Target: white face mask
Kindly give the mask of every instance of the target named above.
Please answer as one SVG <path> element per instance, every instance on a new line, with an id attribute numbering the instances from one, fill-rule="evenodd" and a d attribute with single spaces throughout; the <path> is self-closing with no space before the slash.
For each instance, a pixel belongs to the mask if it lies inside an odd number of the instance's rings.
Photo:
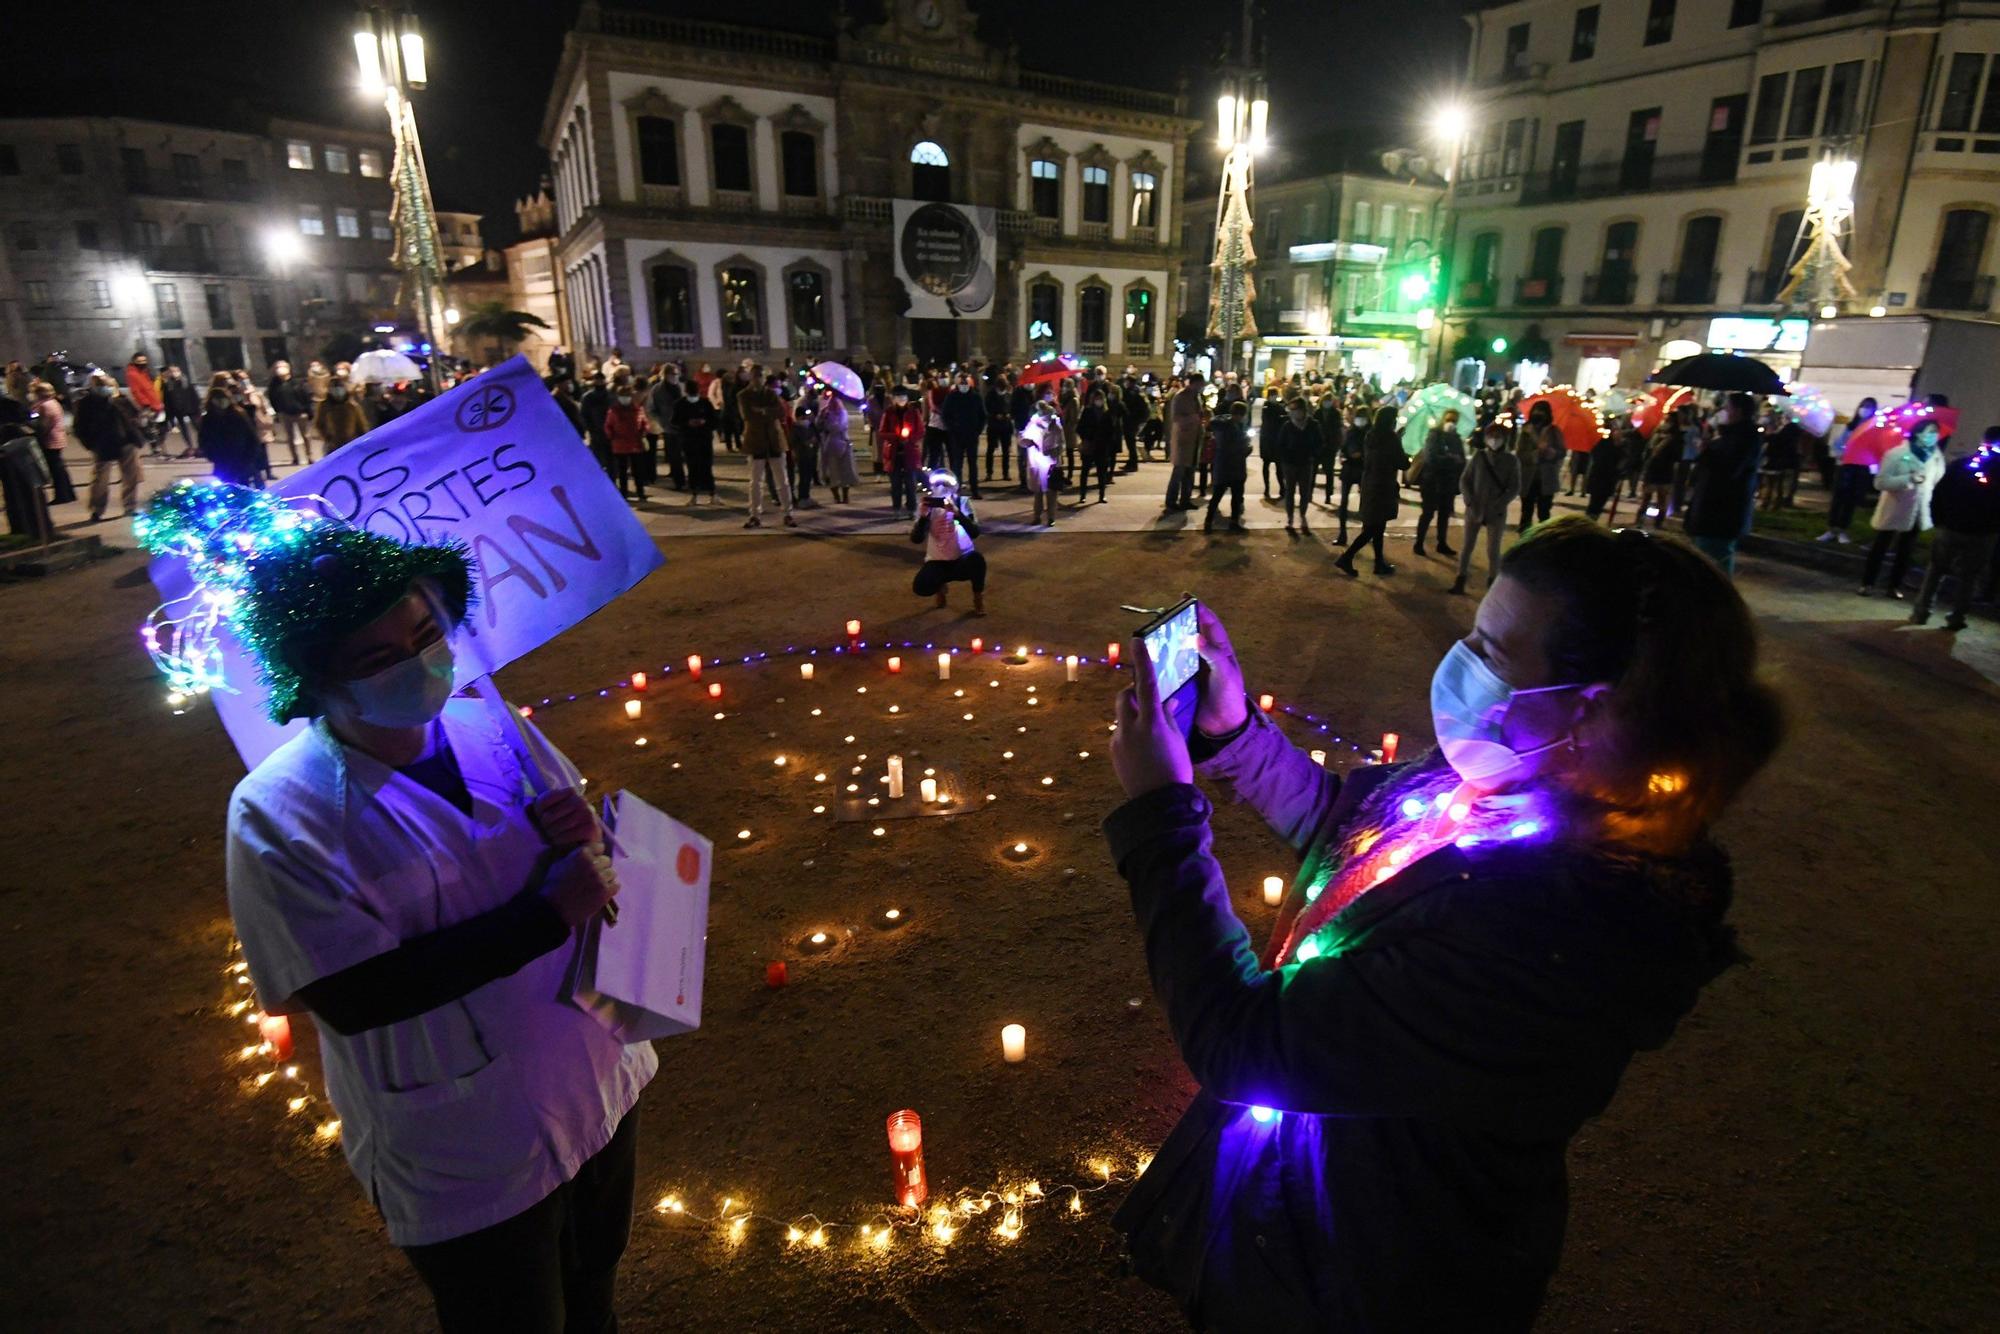
<path id="1" fill-rule="evenodd" d="M 1529 750 L 1517 751 L 1506 741 L 1503 725 L 1511 700 L 1524 695 L 1579 688 L 1569 684 L 1521 690 L 1513 689 L 1462 640 L 1444 656 L 1434 674 L 1430 693 L 1434 731 L 1445 758 L 1462 779 L 1489 791 L 1529 776 L 1531 759 L 1570 742 L 1570 734 Z"/>
<path id="2" fill-rule="evenodd" d="M 440 715 L 453 691 L 455 659 L 448 640 L 442 639 L 415 655 L 370 676 L 341 684 L 350 710 L 357 719 L 383 728 L 422 726 Z"/>

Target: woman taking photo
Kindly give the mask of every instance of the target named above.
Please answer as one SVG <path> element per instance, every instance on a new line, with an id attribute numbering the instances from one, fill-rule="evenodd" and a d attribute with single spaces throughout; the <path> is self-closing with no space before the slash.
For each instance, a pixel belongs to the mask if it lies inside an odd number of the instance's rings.
<path id="1" fill-rule="evenodd" d="M 1438 751 L 1410 763 L 1337 774 L 1316 764 L 1245 698 L 1241 669 L 1221 622 L 1202 608 L 1204 678 L 1191 741 L 1163 717 L 1142 641 L 1133 641 L 1135 689 L 1120 696 L 1112 760 L 1129 800 L 1104 823 L 1113 855 L 1129 884 L 1155 990 L 1200 1092 L 1116 1216 L 1139 1274 L 1175 1295 L 1196 1327 L 1212 1330 L 1527 1330 L 1559 1258 L 1566 1215 L 1565 1149 L 1572 1135 L 1607 1105 L 1632 1054 L 1664 1045 L 1705 984 L 1733 961 L 1730 869 L 1709 828 L 1776 748 L 1783 728 L 1776 698 L 1756 679 L 1756 638 L 1745 604 L 1714 565 L 1680 542 L 1567 517 L 1539 526 L 1509 551 L 1469 634 L 1443 657 L 1430 688 Z M 1197 764 L 1304 857 L 1261 953 L 1237 916 L 1211 848 L 1210 802 L 1192 782 Z"/>

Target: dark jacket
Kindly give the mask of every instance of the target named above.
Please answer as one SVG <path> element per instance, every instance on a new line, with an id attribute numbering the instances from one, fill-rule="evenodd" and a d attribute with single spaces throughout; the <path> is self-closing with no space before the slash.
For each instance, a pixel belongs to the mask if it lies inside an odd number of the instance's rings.
<path id="1" fill-rule="evenodd" d="M 1730 422 L 1721 427 L 1695 459 L 1691 477 L 1686 531 L 1692 536 L 1726 539 L 1739 538 L 1749 527 L 1762 444 L 1761 434 L 1752 422 Z"/>
<path id="2" fill-rule="evenodd" d="M 1726 859 L 1710 846 L 1679 860 L 1622 857 L 1559 842 L 1450 847 L 1411 862 L 1336 917 L 1346 941 L 1337 951 L 1272 972 L 1260 963 L 1211 852 L 1210 801 L 1193 785 L 1171 785 L 1118 808 L 1104 824 L 1113 855 L 1129 886 L 1155 992 L 1200 1092 L 1117 1213 L 1138 1274 L 1174 1295 L 1199 1328 L 1234 1331 L 1527 1330 L 1560 1252 L 1566 1213 L 1565 1146 L 1578 1129 L 1607 1106 L 1633 1052 L 1662 1046 L 1704 985 L 1735 957 L 1722 919 L 1730 893 Z M 1325 883 L 1332 854 L 1367 797 L 1395 768 L 1364 768 L 1344 778 L 1315 764 L 1255 710 L 1248 730 L 1201 764 L 1306 859 L 1276 926 L 1287 931 L 1310 885 Z M 1249 1113 L 1252 1103 L 1282 1110 L 1261 1124 Z"/>
<path id="3" fill-rule="evenodd" d="M 1364 439 L 1364 460 L 1359 499 L 1360 518 L 1363 524 L 1386 523 L 1394 519 L 1399 511 L 1401 476 L 1408 460 L 1399 439 L 1391 425 L 1388 429 L 1371 427 Z"/>
<path id="4" fill-rule="evenodd" d="M 704 396 L 698 394 L 691 396 L 684 396 L 675 403 L 672 415 L 673 424 L 686 442 L 699 446 L 712 444 L 711 436 L 716 424 L 716 409 Z"/>
<path id="5" fill-rule="evenodd" d="M 1231 413 L 1225 412 L 1215 415 L 1210 428 L 1213 445 L 1213 482 L 1219 494 L 1221 488 L 1247 481 L 1247 463 L 1251 450 L 1247 429 Z"/>
<path id="6" fill-rule="evenodd" d="M 1024 383 L 1018 383 L 1012 389 L 1009 401 L 1009 408 L 1014 429 L 1017 434 L 1025 428 L 1033 413 L 1036 400 L 1036 393 L 1034 388 Z"/>
<path id="7" fill-rule="evenodd" d="M 164 412 L 171 418 L 192 418 L 198 416 L 201 410 L 201 396 L 186 376 L 173 379 L 163 378 L 160 385 Z"/>
<path id="8" fill-rule="evenodd" d="M 1951 462 L 1933 489 L 1930 500 L 1931 516 L 1937 528 L 1964 535 L 1989 535 L 2000 531 L 2000 458 L 1975 454 Z"/>
<path id="9" fill-rule="evenodd" d="M 1339 479 L 1344 484 L 1360 485 L 1364 472 L 1365 444 L 1368 427 L 1365 423 L 1352 423 L 1345 428 L 1339 447 Z"/>
<path id="10" fill-rule="evenodd" d="M 609 390 L 600 386 L 594 386 L 583 394 L 579 402 L 579 409 L 589 442 L 596 447 L 607 449 L 609 443 L 605 428 L 605 419 L 613 400 Z"/>
<path id="11" fill-rule="evenodd" d="M 983 434 L 988 420 L 988 415 L 980 394 L 976 389 L 960 390 L 955 387 L 943 396 L 941 411 L 945 429 L 950 436 L 962 442 L 976 439 Z"/>
<path id="12" fill-rule="evenodd" d="M 115 395 L 107 396 L 86 388 L 73 409 L 72 432 L 98 460 L 117 460 L 126 448 L 144 448 L 146 440 L 136 421 L 136 414 L 129 401 Z"/>
<path id="13" fill-rule="evenodd" d="M 312 413 L 312 404 L 308 384 L 294 377 L 279 378 L 274 375 L 267 384 L 265 395 L 275 416 L 309 417 Z"/>
<path id="14" fill-rule="evenodd" d="M 1455 500 L 1458 496 L 1467 457 L 1464 441 L 1457 431 L 1446 431 L 1441 428 L 1434 428 L 1427 434 L 1425 446 L 1418 456 L 1417 481 L 1419 492 L 1427 504 L 1442 505 Z"/>
<path id="15" fill-rule="evenodd" d="M 260 444 L 256 430 L 241 412 L 233 408 L 220 408 L 203 413 L 198 430 L 199 453 L 212 465 L 215 477 L 224 482 L 247 486 L 253 482 L 259 471 Z"/>
<path id="16" fill-rule="evenodd" d="M 1094 460 L 1110 461 L 1116 458 L 1121 437 L 1117 420 L 1106 406 L 1092 405 L 1083 410 L 1077 421 L 1078 437 L 1088 457 Z"/>
<path id="17" fill-rule="evenodd" d="M 1281 401 L 1268 398 L 1263 404 L 1259 421 L 1259 452 L 1261 457 L 1275 461 L 1280 457 L 1277 451 L 1277 438 L 1287 418 L 1285 409 Z"/>
<path id="18" fill-rule="evenodd" d="M 1275 459 L 1287 473 L 1303 483 L 1310 480 L 1321 449 L 1321 439 L 1318 423 L 1308 416 L 1303 426 L 1295 425 L 1286 414 L 1281 414 L 1282 419 L 1274 434 L 1266 437 L 1264 457 Z"/>
<path id="19" fill-rule="evenodd" d="M 1623 450 L 1621 441 L 1600 439 L 1589 455 L 1585 483 L 1586 492 L 1592 499 L 1607 499 L 1616 493 L 1622 480 Z"/>

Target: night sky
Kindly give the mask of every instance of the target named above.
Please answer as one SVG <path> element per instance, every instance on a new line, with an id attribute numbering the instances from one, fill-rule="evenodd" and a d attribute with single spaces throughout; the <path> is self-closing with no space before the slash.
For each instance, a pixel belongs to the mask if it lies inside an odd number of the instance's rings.
<path id="1" fill-rule="evenodd" d="M 317 0 L 136 4 L 115 0 L 91 6 L 86 27 L 48 27 L 18 50 L 5 114 L 123 114 L 194 123 L 252 124 L 258 112 L 373 126 L 380 107 L 354 90 L 351 6 Z M 484 212 L 490 242 L 511 238 L 513 199 L 534 189 L 545 160 L 535 138 L 563 40 L 579 6 L 571 0 L 417 0 L 429 52 L 430 86 L 418 99 L 418 117 L 439 208 Z M 1369 129 L 1392 141 L 1411 142 L 1423 110 L 1462 75 L 1466 31 L 1461 0 L 1269 0 L 1267 22 L 1275 145 L 1330 129 Z M 1239 7 L 1177 0 L 1078 6 L 1074 0 L 974 1 L 982 38 L 1020 41 L 1024 66 L 1169 91 L 1182 71 L 1194 79 L 1194 115 L 1212 107 L 1204 80 Z M 618 7 L 826 34 L 834 31 L 834 5 L 793 0 L 731 0 L 728 5 L 629 0 Z M 1145 28 L 1069 22 L 1079 13 L 1145 15 Z M 869 0 L 855 0 L 853 13 L 868 18 Z"/>

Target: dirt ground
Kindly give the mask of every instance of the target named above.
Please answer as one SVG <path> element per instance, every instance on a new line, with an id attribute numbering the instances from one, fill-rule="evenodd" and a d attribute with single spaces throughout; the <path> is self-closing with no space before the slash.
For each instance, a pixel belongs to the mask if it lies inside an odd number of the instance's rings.
<path id="1" fill-rule="evenodd" d="M 1171 1305 L 1119 1271 L 1112 1183 L 1070 1216 L 1057 1183 L 1090 1184 L 1093 1158 L 1127 1176 L 1183 1106 L 1189 1089 L 1146 981 L 1127 903 L 1095 826 L 1118 799 L 1105 746 L 1112 678 L 1099 667 L 1068 687 L 1057 664 L 960 666 L 946 686 L 921 650 L 890 678 L 879 655 L 819 662 L 808 687 L 791 659 L 711 670 L 725 696 L 714 704 L 677 674 L 655 681 L 638 724 L 596 693 L 637 667 L 835 642 L 850 615 L 875 639 L 1004 642 L 1097 653 L 1132 623 L 1116 609 L 1196 590 L 1225 615 L 1259 688 L 1367 738 L 1389 729 L 1426 743 L 1429 669 L 1470 620 L 1472 602 L 1443 597 L 1439 565 L 1352 584 L 1327 571 L 1324 552 L 1283 541 L 1072 535 L 990 541 L 993 615 L 980 622 L 912 601 L 908 543 L 895 539 L 675 540 L 667 567 L 605 612 L 504 675 L 517 703 L 579 695 L 536 716 L 600 787 L 629 786 L 717 841 L 703 1029 L 660 1044 L 661 1074 L 642 1102 L 641 1207 L 621 1283 L 622 1320 L 633 1330 L 1177 1329 Z M 1742 577 L 1795 710 L 1795 738 L 1723 829 L 1738 861 L 1738 925 L 1754 962 L 1719 979 L 1667 1049 L 1636 1060 L 1613 1107 L 1574 1144 L 1570 1239 L 1541 1324 L 1548 1330 L 1973 1329 L 2000 1310 L 1994 1136 L 2000 1129 L 2000 906 L 1991 801 L 2000 768 L 2000 693 L 1926 636 L 1800 572 L 1754 567 Z M 4 1069 L 1 1322 L 10 1329 L 423 1330 L 429 1306 L 336 1154 L 310 1141 L 324 1104 L 287 1115 L 285 1081 L 247 1093 L 243 1022 L 223 1014 L 229 934 L 220 881 L 224 804 L 241 766 L 212 716 L 172 717 L 132 630 L 155 600 L 129 555 L 45 584 L 0 589 L 6 816 L 0 847 Z M 785 1245 L 788 1220 L 871 1221 L 890 1195 L 884 1115 L 919 1109 L 933 1190 L 945 1194 L 1038 1180 L 1053 1197 L 1007 1242 L 981 1214 L 944 1253 L 904 1232 L 880 1255 L 838 1230 L 824 1252 Z M 980 808 L 954 818 L 842 824 L 810 810 L 858 762 L 869 776 L 890 750 L 964 771 Z M 1245 921 L 1268 929 L 1258 881 L 1292 866 L 1244 811 L 1225 809 L 1217 837 Z M 708 1215 L 729 1195 L 763 1218 L 733 1247 L 718 1226 L 651 1211 L 668 1190 Z M 1003 1065 L 997 1031 L 1010 1020 L 1028 1027 L 1028 1061 Z M 767 991 L 764 964 L 790 959 L 791 985 Z M 317 1087 L 310 1033 L 300 1032 L 301 1075 Z M 797 942 L 817 929 L 837 948 L 807 957 Z"/>

